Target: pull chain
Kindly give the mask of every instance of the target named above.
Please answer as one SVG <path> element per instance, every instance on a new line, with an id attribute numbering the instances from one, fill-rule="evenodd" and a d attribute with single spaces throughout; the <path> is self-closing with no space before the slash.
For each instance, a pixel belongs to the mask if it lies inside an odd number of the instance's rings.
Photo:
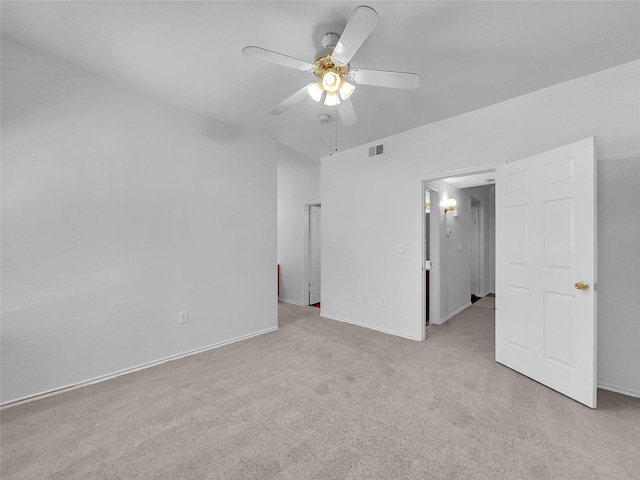
<path id="1" fill-rule="evenodd" d="M 333 129 L 331 124 L 330 123 L 329 130 L 329 138 L 330 142 L 329 155 L 332 156 L 333 154 Z M 333 120 L 331 116 L 330 118 L 330 122 L 333 122 Z"/>
<path id="2" fill-rule="evenodd" d="M 338 151 L 338 131 L 337 118 L 332 116 L 328 116 L 330 125 L 329 128 L 329 142 L 330 140 L 329 156 L 331 156 Z"/>
<path id="3" fill-rule="evenodd" d="M 335 152 L 339 151 L 338 150 L 338 126 L 337 117 L 335 117 L 333 121 L 334 121 L 335 127 Z"/>

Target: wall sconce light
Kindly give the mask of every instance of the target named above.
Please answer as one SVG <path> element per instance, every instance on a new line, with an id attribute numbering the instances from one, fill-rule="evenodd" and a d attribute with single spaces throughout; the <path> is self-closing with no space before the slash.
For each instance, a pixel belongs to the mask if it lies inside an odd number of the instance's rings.
<path id="1" fill-rule="evenodd" d="M 444 202 L 444 212 L 445 214 L 450 211 L 456 211 L 454 210 L 457 204 L 457 202 L 454 198 L 450 198 Z"/>

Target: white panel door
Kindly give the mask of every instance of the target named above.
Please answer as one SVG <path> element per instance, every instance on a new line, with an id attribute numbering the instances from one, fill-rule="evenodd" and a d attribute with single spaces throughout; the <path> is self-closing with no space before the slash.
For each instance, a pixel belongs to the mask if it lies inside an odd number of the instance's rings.
<path id="1" fill-rule="evenodd" d="M 505 365 L 592 408 L 596 407 L 596 296 L 594 287 L 596 279 L 595 222 L 595 163 L 594 138 L 590 138 L 499 167 L 496 172 L 496 361 Z"/>
<path id="2" fill-rule="evenodd" d="M 321 210 L 320 206 L 310 206 L 310 219 L 309 223 L 310 233 L 310 263 L 309 296 L 309 304 L 313 305 L 320 302 L 321 294 L 320 286 L 321 282 L 321 250 L 320 246 L 321 230 Z"/>

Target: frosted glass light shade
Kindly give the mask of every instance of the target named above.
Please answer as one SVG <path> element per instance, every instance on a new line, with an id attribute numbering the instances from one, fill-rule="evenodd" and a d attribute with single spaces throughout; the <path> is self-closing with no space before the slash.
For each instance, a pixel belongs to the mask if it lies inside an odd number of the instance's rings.
<path id="1" fill-rule="evenodd" d="M 307 90 L 312 99 L 316 101 L 316 102 L 320 102 L 321 99 L 324 92 L 323 86 L 321 81 L 318 81 L 318 82 L 310 84 L 307 86 Z"/>
<path id="2" fill-rule="evenodd" d="M 328 106 L 336 106 L 341 103 L 337 92 L 333 91 L 335 92 L 327 92 L 324 104 Z"/>
<path id="3" fill-rule="evenodd" d="M 339 94 L 341 99 L 343 100 L 347 100 L 352 94 L 355 90 L 355 86 L 349 83 L 344 80 L 342 80 L 339 89 Z"/>
<path id="4" fill-rule="evenodd" d="M 322 83 L 322 87 L 328 92 L 336 92 L 340 86 L 340 77 L 336 72 L 329 71 L 323 76 Z"/>
<path id="5" fill-rule="evenodd" d="M 443 202 L 444 208 L 444 212 L 446 213 L 449 211 L 454 211 L 455 208 L 457 204 L 457 202 L 454 198 L 450 198 Z M 453 215 L 456 216 L 458 215 Z"/>

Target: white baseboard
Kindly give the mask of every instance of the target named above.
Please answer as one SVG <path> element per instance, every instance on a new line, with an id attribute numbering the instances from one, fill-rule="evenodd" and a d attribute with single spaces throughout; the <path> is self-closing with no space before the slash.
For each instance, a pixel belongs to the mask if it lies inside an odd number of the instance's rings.
<path id="1" fill-rule="evenodd" d="M 430 324 L 441 325 L 443 324 L 451 318 L 469 307 L 473 304 L 470 302 L 456 310 L 440 320 L 439 322 L 431 322 L 430 320 Z"/>
<path id="2" fill-rule="evenodd" d="M 167 357 L 104 375 L 73 384 L 27 396 L 16 399 L 0 404 L 2 410 L 15 406 L 20 405 L 66 392 L 112 379 L 120 376 L 132 373 L 159 365 L 168 362 L 204 352 L 250 338 L 278 330 L 277 326 L 238 337 Z"/>
<path id="3" fill-rule="evenodd" d="M 292 300 L 281 298 L 277 299 L 281 302 L 298 306 L 308 306 L 303 303 Z"/>
<path id="4" fill-rule="evenodd" d="M 640 398 L 640 392 L 635 391 L 606 384 L 602 383 L 598 383 L 597 387 L 602 389 L 629 396 Z"/>
<path id="5" fill-rule="evenodd" d="M 320 317 L 338 321 L 345 323 L 354 325 L 366 328 L 388 334 L 416 341 L 420 341 L 417 338 L 398 332 L 365 324 L 336 316 L 327 314 L 321 312 Z"/>

